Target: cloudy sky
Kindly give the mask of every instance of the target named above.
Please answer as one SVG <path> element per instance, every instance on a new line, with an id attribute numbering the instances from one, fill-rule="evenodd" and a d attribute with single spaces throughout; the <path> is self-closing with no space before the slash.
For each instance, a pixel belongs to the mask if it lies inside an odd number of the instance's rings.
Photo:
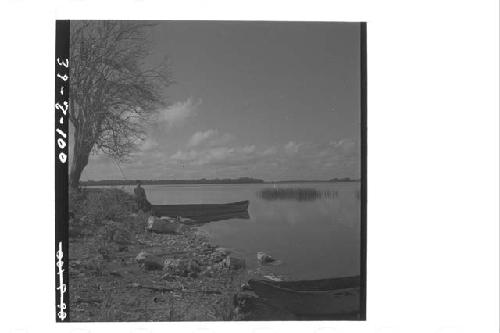
<path id="1" fill-rule="evenodd" d="M 252 177 L 268 180 L 299 179 L 328 179 L 336 177 L 359 177 L 360 159 L 360 92 L 359 24 L 353 23 L 181 22 L 165 22 L 159 24 L 152 33 L 152 55 L 148 62 L 154 62 L 166 55 L 169 57 L 174 78 L 177 83 L 164 92 L 171 103 L 170 107 L 158 111 L 157 117 L 148 127 L 148 137 L 139 150 L 120 166 L 128 179 L 182 179 Z M 123 178 L 116 164 L 105 156 L 94 154 L 82 175 L 82 180 L 117 179 Z"/>

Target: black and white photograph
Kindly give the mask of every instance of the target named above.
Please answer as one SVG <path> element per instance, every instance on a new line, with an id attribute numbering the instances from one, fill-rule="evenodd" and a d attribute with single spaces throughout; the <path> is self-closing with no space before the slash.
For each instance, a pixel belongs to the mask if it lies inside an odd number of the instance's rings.
<path id="1" fill-rule="evenodd" d="M 62 319 L 80 322 L 167 321 L 358 320 L 365 319 L 366 175 L 366 128 L 366 24 L 354 22 L 184 21 L 72 21 L 68 23 L 69 67 L 57 60 L 69 74 L 69 108 L 65 109 L 68 119 L 68 257 L 64 258 L 68 277 L 66 288 L 68 299 Z"/>
<path id="2" fill-rule="evenodd" d="M 128 0 L 1 1 L 0 5 L 2 122 L 2 206 L 0 332 L 21 333 L 55 332 L 82 333 L 441 333 L 499 333 L 500 293 L 500 2 L 485 0 L 334 0 L 216 0 Z"/>

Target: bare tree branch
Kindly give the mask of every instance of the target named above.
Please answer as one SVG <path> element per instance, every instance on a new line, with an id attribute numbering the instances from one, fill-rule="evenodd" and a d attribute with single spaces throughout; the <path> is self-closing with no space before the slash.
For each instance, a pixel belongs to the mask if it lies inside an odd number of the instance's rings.
<path id="1" fill-rule="evenodd" d="M 72 21 L 71 26 L 70 57 L 70 98 L 71 108 L 70 118 L 75 130 L 74 153 L 70 175 L 71 186 L 77 186 L 81 172 L 88 162 L 88 155 L 92 152 L 102 152 L 118 160 L 126 158 L 136 147 L 138 142 L 145 137 L 142 125 L 160 106 L 165 106 L 164 90 L 173 83 L 167 59 L 158 65 L 148 69 L 142 63 L 149 54 L 147 32 L 154 24 L 131 21 Z"/>

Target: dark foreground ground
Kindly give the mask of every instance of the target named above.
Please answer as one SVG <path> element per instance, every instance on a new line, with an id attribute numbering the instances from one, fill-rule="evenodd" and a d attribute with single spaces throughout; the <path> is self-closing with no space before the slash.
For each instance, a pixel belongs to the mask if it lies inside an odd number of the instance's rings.
<path id="1" fill-rule="evenodd" d="M 177 234 L 155 234 L 145 230 L 148 214 L 137 212 L 132 198 L 123 191 L 111 190 L 103 192 L 70 194 L 70 209 L 74 216 L 70 222 L 70 275 L 69 288 L 71 321 L 203 321 L 226 320 L 279 320 L 296 319 L 291 315 L 280 311 L 255 300 L 250 292 L 241 292 L 241 286 L 247 279 L 245 268 L 225 266 L 226 251 L 211 243 L 196 227 L 187 227 Z M 136 261 L 136 256 L 143 250 L 161 259 L 178 259 L 189 264 L 178 269 L 166 271 L 160 267 L 146 267 Z"/>

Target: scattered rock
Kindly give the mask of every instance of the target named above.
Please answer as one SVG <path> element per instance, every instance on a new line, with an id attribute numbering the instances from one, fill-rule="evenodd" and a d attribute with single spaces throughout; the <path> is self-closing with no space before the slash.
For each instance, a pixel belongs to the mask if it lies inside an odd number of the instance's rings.
<path id="1" fill-rule="evenodd" d="M 120 273 L 116 271 L 110 271 L 109 274 L 113 276 L 120 277 L 122 277 L 121 273 Z"/>
<path id="2" fill-rule="evenodd" d="M 181 259 L 174 259 L 166 258 L 163 264 L 163 269 L 167 271 L 168 270 L 174 270 L 179 268 L 180 266 L 181 268 Z"/>
<path id="3" fill-rule="evenodd" d="M 200 246 L 199 247 L 201 251 L 201 252 L 206 253 L 210 253 L 214 252 L 215 249 L 216 248 L 207 242 L 202 242 Z"/>
<path id="4" fill-rule="evenodd" d="M 265 275 L 263 277 L 269 280 L 276 281 L 282 281 L 282 278 L 273 274 L 272 272 L 271 274 Z"/>
<path id="5" fill-rule="evenodd" d="M 201 274 L 202 276 L 211 277 L 214 275 L 214 271 L 212 266 L 207 266 L 207 267 Z"/>
<path id="6" fill-rule="evenodd" d="M 217 252 L 222 254 L 226 256 L 230 254 L 231 252 L 231 250 L 227 248 L 219 247 L 218 247 L 214 250 Z"/>
<path id="7" fill-rule="evenodd" d="M 194 223 L 195 221 L 189 218 L 182 217 L 178 217 L 178 220 L 183 223 Z"/>
<path id="8" fill-rule="evenodd" d="M 160 258 L 149 253 L 145 251 L 143 251 L 139 253 L 135 259 L 137 262 L 147 270 L 159 270 L 163 269 L 163 262 Z"/>
<path id="9" fill-rule="evenodd" d="M 232 270 L 237 270 L 245 268 L 245 260 L 243 259 L 232 256 L 227 256 L 225 260 L 223 262 L 224 267 L 228 268 Z"/>
<path id="10" fill-rule="evenodd" d="M 204 229 L 196 228 L 195 229 L 192 237 L 197 237 L 208 238 L 210 237 L 210 233 Z"/>
<path id="11" fill-rule="evenodd" d="M 245 312 L 250 310 L 254 305 L 257 298 L 256 296 L 251 295 L 244 293 L 235 293 L 233 297 L 233 304 L 237 311 L 241 311 Z"/>
<path id="12" fill-rule="evenodd" d="M 119 245 L 124 246 L 133 244 L 133 242 L 131 240 L 132 237 L 131 237 L 130 233 L 122 229 L 116 229 L 112 237 L 112 240 Z"/>
<path id="13" fill-rule="evenodd" d="M 156 303 L 161 303 L 166 301 L 165 298 L 161 297 L 157 297 L 157 296 L 153 298 L 153 302 Z"/>
<path id="14" fill-rule="evenodd" d="M 169 273 L 166 273 L 162 275 L 161 278 L 163 280 L 170 281 L 174 281 L 176 280 L 175 276 L 170 275 Z"/>
<path id="15" fill-rule="evenodd" d="M 184 226 L 182 224 L 163 218 L 159 218 L 152 216 L 150 216 L 147 221 L 146 230 L 152 232 L 163 234 L 175 234 L 180 233 L 184 230 Z"/>
<path id="16" fill-rule="evenodd" d="M 242 283 L 240 287 L 241 290 L 244 291 L 253 291 L 253 287 L 252 289 L 248 283 Z"/>
<path id="17" fill-rule="evenodd" d="M 263 252 L 258 252 L 257 254 L 257 258 L 260 263 L 264 265 L 275 261 L 275 259 L 269 255 Z"/>
<path id="18" fill-rule="evenodd" d="M 97 249 L 97 253 L 101 255 L 102 258 L 106 260 L 109 259 L 110 259 L 111 253 L 111 251 L 109 247 L 105 246 L 99 246 Z"/>
<path id="19" fill-rule="evenodd" d="M 189 276 L 190 277 L 197 277 L 201 270 L 200 266 L 195 260 L 191 259 L 172 259 L 168 258 L 164 261 L 163 270 L 172 275 L 176 275 L 185 277 Z"/>
<path id="20" fill-rule="evenodd" d="M 225 248 L 216 248 L 209 256 L 211 261 L 215 263 L 219 262 L 225 259 L 231 252 L 231 251 Z"/>
<path id="21" fill-rule="evenodd" d="M 169 222 L 174 223 L 178 222 L 177 219 L 176 219 L 172 217 L 167 216 L 163 216 L 158 219 L 163 220 Z M 149 221 L 152 217 L 155 218 L 157 218 L 152 216 L 147 220 Z"/>
<path id="22" fill-rule="evenodd" d="M 128 251 L 128 247 L 124 245 L 120 245 L 118 248 L 119 253 L 120 252 L 124 252 Z"/>

